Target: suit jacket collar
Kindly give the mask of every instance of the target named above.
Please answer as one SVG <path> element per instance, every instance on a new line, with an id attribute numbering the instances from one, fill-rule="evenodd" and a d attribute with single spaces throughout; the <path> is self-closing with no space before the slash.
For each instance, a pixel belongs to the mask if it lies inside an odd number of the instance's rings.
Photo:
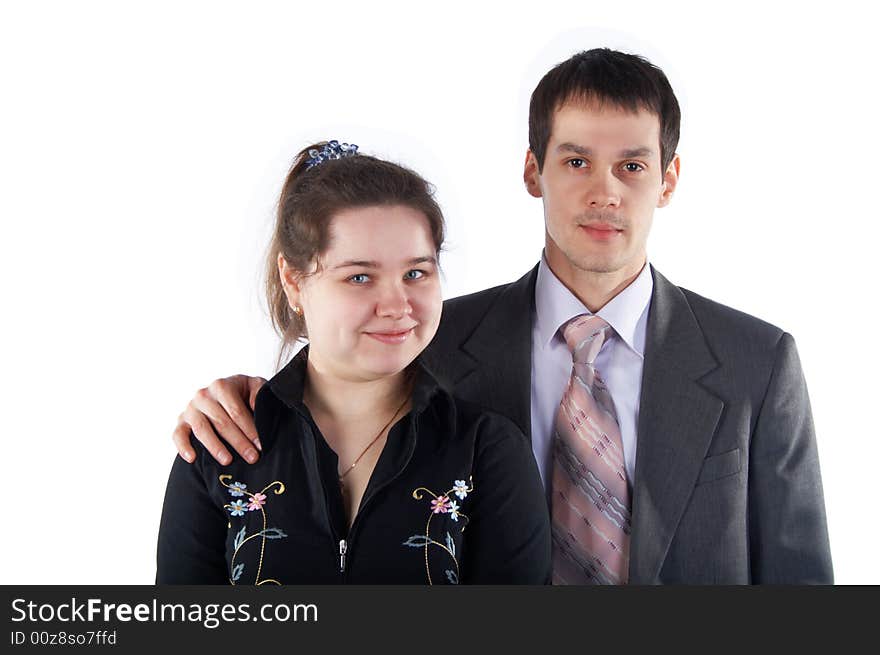
<path id="1" fill-rule="evenodd" d="M 683 292 L 652 268 L 654 287 L 648 321 L 646 349 L 641 391 L 635 476 L 633 483 L 633 526 L 630 550 L 630 583 L 651 584 L 659 582 L 660 571 L 678 524 L 694 487 L 723 409 L 724 403 L 701 384 L 700 380 L 719 366 Z"/>

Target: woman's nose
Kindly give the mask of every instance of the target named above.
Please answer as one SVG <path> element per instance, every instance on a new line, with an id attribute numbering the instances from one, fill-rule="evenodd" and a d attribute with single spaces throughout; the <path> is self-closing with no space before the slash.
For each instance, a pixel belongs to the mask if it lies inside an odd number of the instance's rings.
<path id="1" fill-rule="evenodd" d="M 408 295 L 402 284 L 396 284 L 390 286 L 384 290 L 377 302 L 376 311 L 378 316 L 398 319 L 410 314 L 412 310 Z"/>

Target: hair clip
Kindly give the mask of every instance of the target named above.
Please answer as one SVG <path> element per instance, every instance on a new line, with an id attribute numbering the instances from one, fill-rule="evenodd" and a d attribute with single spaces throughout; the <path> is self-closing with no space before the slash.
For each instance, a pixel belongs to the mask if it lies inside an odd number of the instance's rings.
<path id="1" fill-rule="evenodd" d="M 307 165 L 305 170 L 308 170 L 324 162 L 324 161 L 357 155 L 358 147 L 356 144 L 340 143 L 336 140 L 331 140 L 320 149 L 314 148 L 308 151 L 309 158 L 306 162 Z"/>

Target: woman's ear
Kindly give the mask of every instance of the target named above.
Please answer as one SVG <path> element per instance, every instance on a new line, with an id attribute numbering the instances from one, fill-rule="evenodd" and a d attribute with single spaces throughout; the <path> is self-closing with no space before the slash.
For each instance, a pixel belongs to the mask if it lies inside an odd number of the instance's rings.
<path id="1" fill-rule="evenodd" d="M 279 277 L 290 307 L 296 314 L 302 314 L 302 309 L 300 303 L 300 274 L 290 266 L 282 254 L 279 254 L 277 259 Z"/>

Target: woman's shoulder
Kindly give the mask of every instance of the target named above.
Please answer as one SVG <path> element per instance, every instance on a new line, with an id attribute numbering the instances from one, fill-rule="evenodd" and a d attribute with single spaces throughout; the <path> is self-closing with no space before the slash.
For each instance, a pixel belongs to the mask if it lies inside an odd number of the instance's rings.
<path id="1" fill-rule="evenodd" d="M 433 419 L 456 434 L 463 434 L 475 431 L 484 438 L 491 437 L 502 439 L 517 438 L 527 441 L 526 437 L 511 419 L 472 401 L 466 400 L 457 396 L 454 390 L 439 382 L 421 362 L 417 361 L 419 372 L 413 394 L 413 409 L 419 413 L 429 413 Z"/>
<path id="2" fill-rule="evenodd" d="M 472 401 L 461 399 L 452 394 L 451 401 L 455 404 L 457 412 L 461 418 L 461 422 L 478 426 L 481 434 L 499 439 L 516 438 L 527 442 L 527 438 L 511 419 L 495 411 L 486 408 Z"/>

